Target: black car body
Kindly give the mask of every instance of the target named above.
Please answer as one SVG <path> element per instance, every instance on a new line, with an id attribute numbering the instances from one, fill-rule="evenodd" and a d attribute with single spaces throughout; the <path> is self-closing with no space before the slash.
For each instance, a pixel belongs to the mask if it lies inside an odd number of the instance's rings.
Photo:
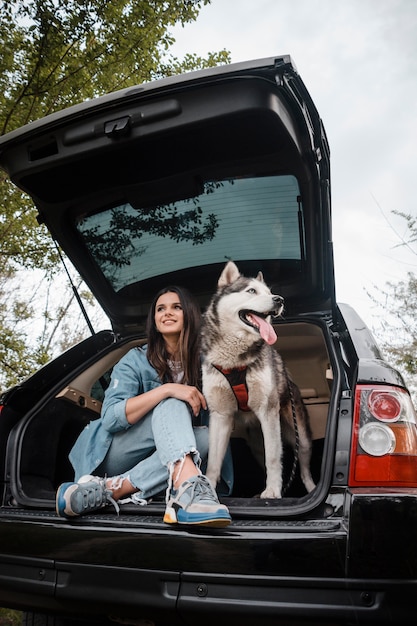
<path id="1" fill-rule="evenodd" d="M 110 619 L 139 624 L 146 619 L 156 624 L 212 624 L 216 619 L 230 625 L 296 623 L 414 623 L 417 586 L 417 437 L 415 413 L 402 377 L 383 358 L 370 332 L 351 307 L 336 304 L 332 253 L 329 149 L 320 117 L 289 56 L 284 56 L 195 72 L 120 91 L 47 117 L 0 138 L 0 163 L 17 186 L 31 195 L 46 226 L 97 297 L 111 321 L 112 330 L 100 332 L 66 352 L 25 381 L 2 395 L 0 421 L 0 605 L 22 608 L 41 621 L 43 615 L 104 621 Z M 188 286 L 205 309 L 227 259 L 232 258 L 246 276 L 262 271 L 273 292 L 285 297 L 285 314 L 275 323 L 279 338 L 277 346 L 301 391 L 311 418 L 314 443 L 312 469 L 318 487 L 307 495 L 297 476 L 281 500 L 256 499 L 264 478 L 239 436 L 232 439 L 235 474 L 234 493 L 225 499 L 234 521 L 227 529 L 173 528 L 163 525 L 163 497 L 142 508 L 124 504 L 118 517 L 111 508 L 68 521 L 56 516 L 54 505 L 56 486 L 74 476 L 67 455 L 83 425 L 98 417 L 109 370 L 130 347 L 144 342 L 144 321 L 151 299 L 160 287 L 173 283 Z M 289 451 L 284 462 L 287 475 L 294 459 Z"/>

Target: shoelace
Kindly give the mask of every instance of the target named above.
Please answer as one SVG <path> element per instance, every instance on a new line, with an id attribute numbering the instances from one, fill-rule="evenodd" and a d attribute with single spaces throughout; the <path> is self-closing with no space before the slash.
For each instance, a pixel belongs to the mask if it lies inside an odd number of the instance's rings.
<path id="1" fill-rule="evenodd" d="M 118 516 L 120 512 L 120 508 L 117 501 L 112 497 L 112 492 L 106 489 L 105 493 L 106 495 L 106 502 L 113 505 L 116 511 L 116 512 Z"/>
<path id="2" fill-rule="evenodd" d="M 96 477 L 90 482 L 93 482 L 100 486 L 102 493 L 102 504 L 112 504 L 115 509 L 118 516 L 120 512 L 120 508 L 116 500 L 112 496 L 112 491 L 107 488 L 106 482 L 107 478 L 100 478 Z"/>
<path id="3" fill-rule="evenodd" d="M 211 484 L 205 476 L 199 476 L 196 480 L 190 483 L 191 494 L 190 495 L 190 502 L 197 502 L 206 499 L 215 500 L 213 501 L 217 502 L 217 498 L 215 495 Z M 208 498 L 205 497 L 208 496 Z"/>

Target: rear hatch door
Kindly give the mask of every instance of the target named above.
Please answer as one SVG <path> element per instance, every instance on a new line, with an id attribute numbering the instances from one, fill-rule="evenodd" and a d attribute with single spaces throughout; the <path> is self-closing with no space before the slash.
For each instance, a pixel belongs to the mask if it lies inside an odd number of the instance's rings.
<path id="1" fill-rule="evenodd" d="M 70 108 L 47 117 L 0 138 L 0 162 L 15 184 L 34 198 L 40 217 L 97 297 L 116 331 L 123 334 L 143 331 L 143 323 L 153 295 L 161 287 L 171 283 L 186 285 L 204 306 L 215 289 L 223 264 L 232 258 L 248 276 L 262 270 L 273 291 L 284 296 L 287 316 L 322 311 L 331 312 L 334 305 L 334 286 L 330 212 L 329 151 L 321 119 L 290 57 L 284 56 L 198 71 L 126 89 Z"/>

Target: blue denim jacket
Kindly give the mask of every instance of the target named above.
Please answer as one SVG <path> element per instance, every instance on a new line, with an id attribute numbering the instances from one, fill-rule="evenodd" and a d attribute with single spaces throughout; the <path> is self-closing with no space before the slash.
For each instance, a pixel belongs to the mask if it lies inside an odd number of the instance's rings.
<path id="1" fill-rule="evenodd" d="M 113 436 L 116 432 L 131 427 L 126 418 L 126 403 L 128 399 L 146 392 L 162 384 L 155 369 L 150 364 L 146 355 L 146 346 L 132 349 L 114 366 L 110 385 L 106 392 L 100 418 L 89 423 L 80 434 L 71 451 L 69 457 L 75 471 L 75 480 L 86 474 L 91 474 L 103 461 L 111 444 Z M 225 495 L 230 494 L 233 484 L 233 468 L 231 454 L 228 449 L 223 466 L 220 492 Z M 199 418 L 199 424 L 208 425 L 208 411 L 201 410 Z"/>

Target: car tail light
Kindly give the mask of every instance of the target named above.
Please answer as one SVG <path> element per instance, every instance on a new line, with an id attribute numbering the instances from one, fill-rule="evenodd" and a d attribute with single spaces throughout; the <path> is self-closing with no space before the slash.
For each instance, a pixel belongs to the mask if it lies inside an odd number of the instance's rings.
<path id="1" fill-rule="evenodd" d="M 354 420 L 349 477 L 349 486 L 392 486 L 417 487 L 417 424 L 416 415 L 409 394 L 401 388 L 385 386 L 358 385 L 355 392 Z"/>

